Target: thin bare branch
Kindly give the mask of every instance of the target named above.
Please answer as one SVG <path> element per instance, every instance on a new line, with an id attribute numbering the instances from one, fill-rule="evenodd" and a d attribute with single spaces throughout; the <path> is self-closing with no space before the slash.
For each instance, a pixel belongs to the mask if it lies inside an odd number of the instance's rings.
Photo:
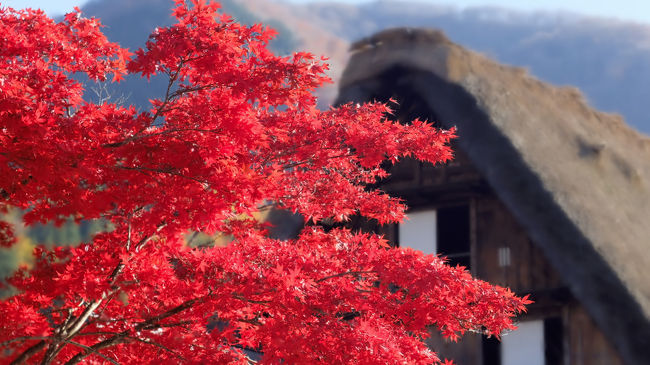
<path id="1" fill-rule="evenodd" d="M 166 91 L 165 96 L 161 105 L 157 109 L 155 113 L 152 117 L 150 121 L 149 125 L 153 125 L 158 117 L 162 116 L 163 111 L 167 105 L 171 101 L 172 95 L 171 90 L 178 78 L 181 70 L 184 64 L 184 60 L 181 59 L 176 70 L 176 71 L 170 73 L 170 75 Z M 107 147 L 112 148 L 119 147 L 129 143 L 139 138 L 142 133 L 149 127 L 143 128 L 130 137 L 118 142 L 104 144 L 103 147 Z"/>
<path id="2" fill-rule="evenodd" d="M 333 278 L 346 276 L 349 275 L 357 275 L 372 274 L 376 274 L 376 272 L 374 271 L 346 271 L 348 272 L 344 272 L 327 276 L 317 280 L 315 281 L 318 283 L 328 280 Z"/>
<path id="3" fill-rule="evenodd" d="M 41 340 L 41 341 L 30 347 L 22 353 L 15 359 L 9 364 L 14 365 L 21 364 L 23 363 L 34 355 L 39 352 L 44 348 L 46 347 L 47 343 L 45 340 Z"/>
<path id="4" fill-rule="evenodd" d="M 0 343 L 0 348 L 6 347 L 7 346 L 12 343 L 17 342 L 21 342 L 33 340 L 45 340 L 49 339 L 49 337 L 37 336 L 26 336 L 22 337 L 19 337 Z"/>
<path id="5" fill-rule="evenodd" d="M 86 308 L 83 313 L 64 330 L 64 335 L 66 339 L 74 337 L 82 328 L 86 321 L 90 316 L 99 306 L 103 300 L 107 296 L 104 294 L 101 299 L 91 302 Z"/>
<path id="6" fill-rule="evenodd" d="M 142 339 L 134 337 L 127 336 L 126 338 L 144 343 L 156 346 L 157 347 L 172 354 L 180 360 L 185 361 L 186 359 L 182 356 L 176 352 L 171 349 L 148 338 L 146 339 Z"/>
<path id="7" fill-rule="evenodd" d="M 87 349 L 77 354 L 66 363 L 66 365 L 70 365 L 77 364 L 95 351 L 98 351 L 104 348 L 110 347 L 128 341 L 130 331 L 124 331 L 113 336 L 103 341 L 97 343 L 91 346 Z M 140 323 L 133 328 L 134 331 L 142 330 L 172 316 L 180 313 L 188 309 L 204 298 L 198 297 L 187 301 L 154 317 L 148 319 Z"/>
<path id="8" fill-rule="evenodd" d="M 112 364 L 119 365 L 119 363 L 112 359 L 96 351 L 90 347 L 73 341 L 67 340 L 63 342 L 65 342 L 82 348 L 91 353 L 101 357 L 107 361 L 111 362 Z"/>
<path id="9" fill-rule="evenodd" d="M 265 300 L 257 300 L 249 299 L 241 295 L 233 294 L 233 297 L 240 300 L 251 303 L 256 304 L 266 304 L 271 303 L 271 301 Z"/>
<path id="10" fill-rule="evenodd" d="M 167 174 L 194 181 L 203 184 L 204 186 L 209 184 L 207 181 L 192 177 L 184 175 L 172 169 L 160 169 L 137 166 L 132 167 L 126 166 L 113 166 L 116 168 L 127 170 L 133 170 L 143 172 L 151 172 L 158 173 Z"/>

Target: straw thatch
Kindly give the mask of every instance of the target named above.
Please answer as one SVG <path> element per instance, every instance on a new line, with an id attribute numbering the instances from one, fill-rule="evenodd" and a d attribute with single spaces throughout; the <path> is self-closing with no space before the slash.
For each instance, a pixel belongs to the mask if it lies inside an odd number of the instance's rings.
<path id="1" fill-rule="evenodd" d="M 528 75 L 525 70 L 501 65 L 481 55 L 450 42 L 442 33 L 430 30 L 395 29 L 383 32 L 354 44 L 352 57 L 342 77 L 338 103 L 370 101 L 385 87 L 405 87 L 424 101 L 443 127 L 458 127 L 458 144 L 562 276 L 575 296 L 584 306 L 627 363 L 642 364 L 650 359 L 650 278 L 646 272 L 650 267 L 650 140 L 627 126 L 619 116 L 602 113 L 592 110 L 574 88 L 551 86 Z"/>

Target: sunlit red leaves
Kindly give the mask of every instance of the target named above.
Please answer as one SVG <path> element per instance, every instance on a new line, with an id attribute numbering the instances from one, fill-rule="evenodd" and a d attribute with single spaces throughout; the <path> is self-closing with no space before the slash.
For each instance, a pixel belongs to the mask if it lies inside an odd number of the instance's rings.
<path id="1" fill-rule="evenodd" d="M 470 330 L 479 331 L 486 322 L 488 330 L 497 333 L 508 326 L 511 312 L 523 308 L 521 301 L 506 291 L 472 279 L 464 271 L 443 265 L 440 259 L 412 251 L 386 250 L 377 238 L 351 234 L 345 231 L 335 231 L 328 234 L 316 230 L 305 233 L 297 242 L 276 242 L 261 238 L 246 240 L 219 251 L 216 255 L 226 255 L 228 259 L 213 261 L 221 263 L 214 270 L 228 275 L 229 280 L 216 289 L 217 301 L 230 304 L 216 309 L 220 319 L 233 325 L 243 317 L 260 324 L 260 328 L 247 331 L 248 340 L 264 344 L 264 349 L 285 359 L 320 359 L 326 362 L 363 362 L 371 353 L 390 362 L 408 361 L 432 363 L 433 355 L 419 339 L 428 336 L 427 325 L 436 323 L 451 336 Z M 500 306 L 509 310 L 476 311 L 479 303 Z M 293 334 L 276 339 L 278 333 Z M 410 351 L 393 351 L 402 346 Z M 235 295 L 229 298 L 232 289 Z"/>
<path id="2" fill-rule="evenodd" d="M 383 223 L 401 221 L 405 208 L 401 202 L 369 187 L 388 174 L 379 164 L 409 156 L 432 163 L 445 162 L 452 154 L 447 144 L 454 131 L 441 131 L 417 120 L 406 126 L 386 120 L 386 105 L 347 105 L 328 111 L 318 111 L 311 91 L 328 79 L 323 73 L 327 66 L 305 52 L 284 58 L 275 56 L 265 47 L 273 32 L 260 25 L 243 26 L 216 12 L 217 5 L 203 1 L 176 1 L 177 24 L 156 30 L 135 56 L 104 39 L 97 20 L 83 18 L 77 10 L 57 24 L 39 12 L 0 10 L 0 30 L 6 45 L 0 52 L 0 209 L 13 205 L 27 210 L 24 222 L 101 218 L 110 222 L 112 230 L 74 248 L 37 249 L 34 269 L 23 269 L 8 280 L 19 292 L 0 304 L 1 360 L 12 360 L 25 353 L 30 361 L 59 362 L 82 360 L 132 362 L 155 358 L 162 362 L 213 363 L 244 362 L 243 349 L 261 350 L 267 363 L 399 363 L 436 363 L 438 358 L 421 341 L 434 323 L 450 338 L 471 330 L 497 334 L 511 326 L 510 317 L 527 303 L 506 290 L 472 279 L 464 270 L 444 266 L 438 258 L 411 251 L 388 248 L 380 237 L 311 228 L 295 241 L 275 241 L 264 237 L 265 226 L 250 218 L 270 202 L 316 221 L 326 218 L 341 222 L 358 213 Z M 146 111 L 107 103 L 82 103 L 83 88 L 68 76 L 77 71 L 99 81 L 112 74 L 117 82 L 125 70 L 145 76 L 167 74 L 169 85 Z M 234 243 L 224 248 L 185 246 L 183 236 L 190 230 L 233 235 Z M 3 224 L 0 228 L 1 243 L 9 244 L 12 233 Z"/>

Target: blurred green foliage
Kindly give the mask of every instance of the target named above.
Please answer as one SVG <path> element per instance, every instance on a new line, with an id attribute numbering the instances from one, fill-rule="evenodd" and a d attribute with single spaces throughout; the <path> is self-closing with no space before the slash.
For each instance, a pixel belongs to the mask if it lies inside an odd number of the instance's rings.
<path id="1" fill-rule="evenodd" d="M 97 220 L 82 221 L 76 224 L 72 218 L 58 227 L 51 223 L 47 224 L 35 224 L 26 228 L 22 223 L 22 212 L 17 209 L 12 209 L 6 214 L 2 215 L 1 219 L 13 224 L 15 236 L 17 241 L 12 247 L 0 247 L 0 282 L 12 274 L 21 266 L 31 266 L 33 261 L 32 252 L 34 247 L 38 245 L 43 245 L 50 248 L 54 245 L 63 246 L 74 245 L 91 240 L 93 235 L 98 232 L 110 229 L 105 221 Z M 3 289 L 0 283 L 0 297 L 9 293 Z"/>

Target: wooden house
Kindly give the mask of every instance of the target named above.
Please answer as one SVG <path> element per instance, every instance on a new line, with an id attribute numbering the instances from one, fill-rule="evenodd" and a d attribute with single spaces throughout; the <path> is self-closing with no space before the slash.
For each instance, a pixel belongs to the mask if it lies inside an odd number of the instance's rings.
<path id="1" fill-rule="evenodd" d="M 408 221 L 399 226 L 379 228 L 395 243 L 445 255 L 451 263 L 466 266 L 479 278 L 508 287 L 519 294 L 530 294 L 535 303 L 519 319 L 519 329 L 504 335 L 501 342 L 478 335 L 468 335 L 457 345 L 433 338 L 434 349 L 464 365 L 547 365 L 650 364 L 650 140 L 625 126 L 620 117 L 591 110 L 576 89 L 554 87 L 532 78 L 524 70 L 505 66 L 452 43 L 439 31 L 411 29 L 392 29 L 353 44 L 351 58 L 340 82 L 337 103 L 396 100 L 395 118 L 407 122 L 416 117 L 436 123 L 441 128 L 457 127 L 454 161 L 439 167 L 406 160 L 390 168 L 393 176 L 382 184 L 382 189 L 405 199 L 410 208 Z"/>

